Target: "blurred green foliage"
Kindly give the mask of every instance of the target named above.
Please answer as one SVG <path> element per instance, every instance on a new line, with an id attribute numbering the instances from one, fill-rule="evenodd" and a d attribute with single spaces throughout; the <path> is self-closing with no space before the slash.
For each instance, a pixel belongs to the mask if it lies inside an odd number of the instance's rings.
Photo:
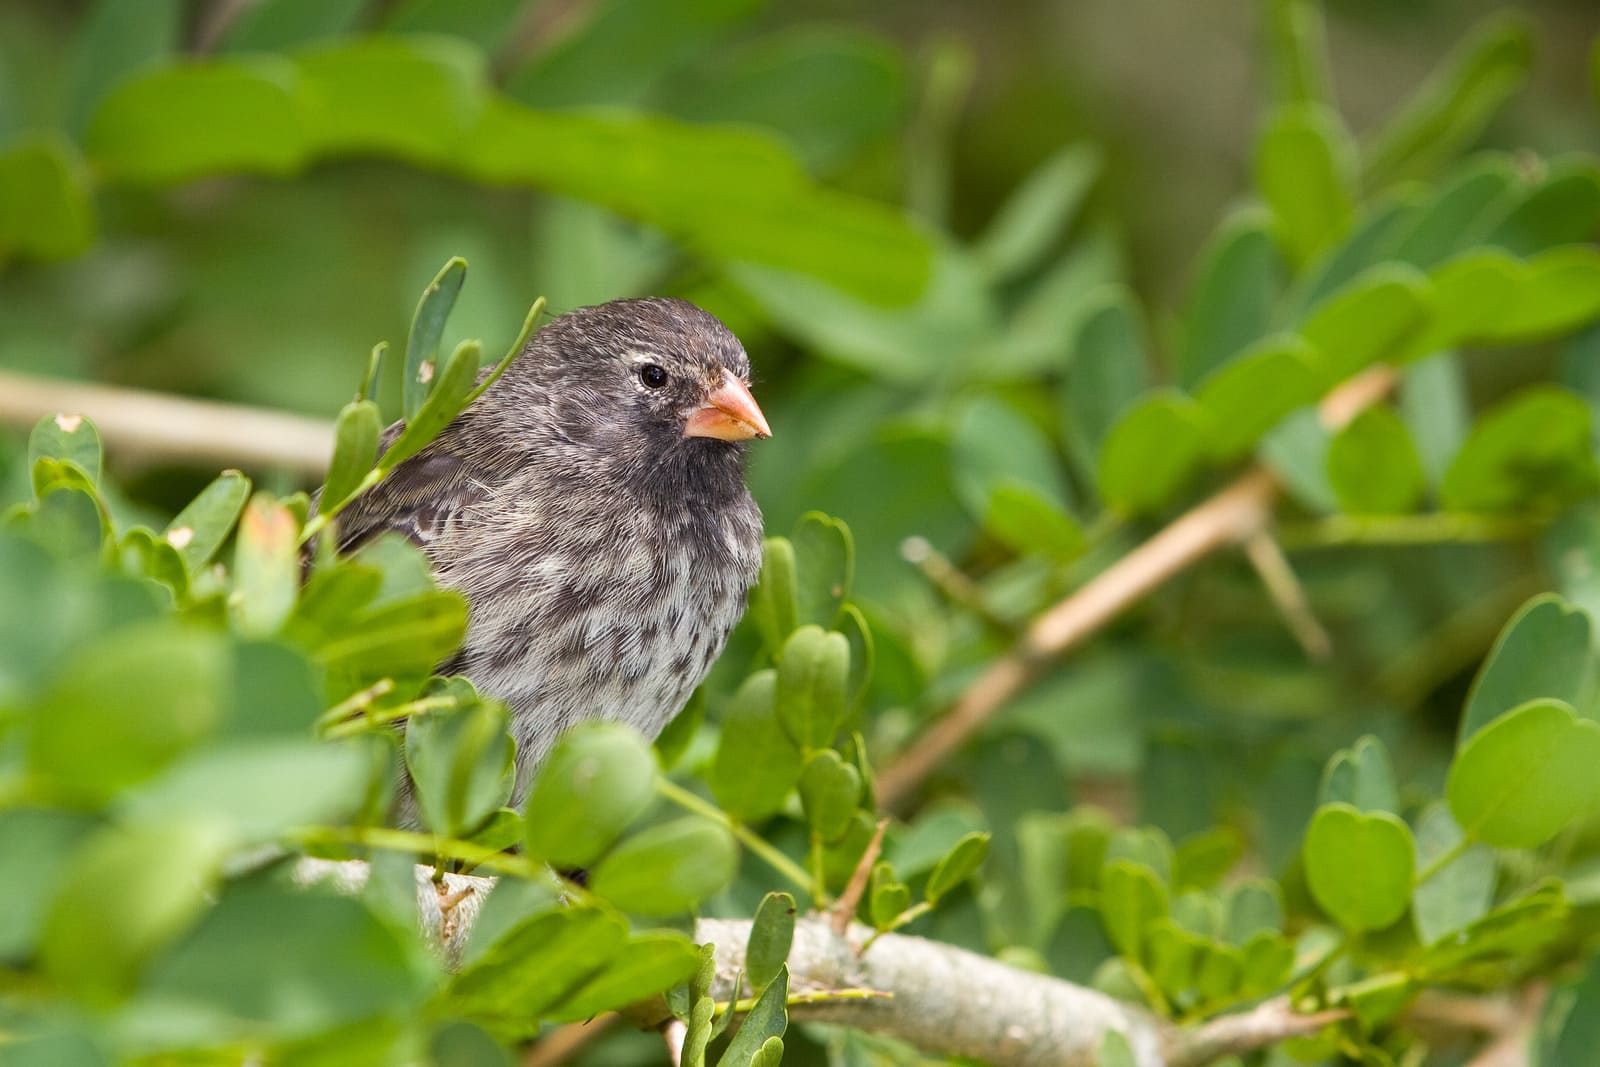
<path id="1" fill-rule="evenodd" d="M 857 916 L 880 932 L 906 927 L 1196 1020 L 1284 990 L 1355 1016 L 1292 1050 L 1307 1062 L 1409 1063 L 1431 1051 L 1401 1011 L 1422 986 L 1496 990 L 1555 976 L 1537 1062 L 1571 1064 L 1594 1009 L 1596 677 L 1600 160 L 1566 150 L 1593 141 L 1600 66 L 1585 5 L 1550 3 L 1470 24 L 1459 7 L 1270 0 L 1246 23 L 1179 5 L 1020 5 L 1016 19 L 922 39 L 939 14 L 891 6 L 876 29 L 816 22 L 832 8 L 603 0 L 552 19 L 540 4 L 268 0 L 252 5 L 99 0 L 0 7 L 0 366 L 339 414 L 322 515 L 277 471 L 150 470 L 65 414 L 0 445 L 7 518 L 0 539 L 0 833 L 12 908 L 0 922 L 4 1028 L 41 1063 L 166 1056 L 437 1063 L 466 1047 L 492 1058 L 541 1026 L 667 994 L 693 1063 L 886 1062 L 907 1054 L 862 1035 L 786 1026 L 787 891 L 809 906 L 839 895 L 875 831 L 874 776 L 1037 616 L 1250 461 L 1264 462 L 1288 493 L 1273 528 L 1334 651 L 1322 661 L 1298 645 L 1257 574 L 1229 555 L 1192 570 L 1023 692 L 942 768 L 887 836 Z M 538 291 L 557 309 L 648 290 L 691 297 L 725 317 L 752 350 L 775 438 L 752 449 L 752 479 L 771 534 L 750 612 L 709 683 L 656 748 L 604 727 L 571 735 L 513 811 L 505 711 L 463 680 L 431 677 L 462 635 L 467 607 L 398 539 L 337 559 L 323 533 L 338 511 L 468 404 L 482 351 L 516 353 Z M 1148 18 L 1169 19 L 1186 61 L 1216 63 L 1184 30 L 1210 17 L 1263 40 L 1262 89 L 1237 95 L 1229 142 L 1199 110 L 1153 124 L 1113 105 L 1109 83 L 1199 99 Z M 454 972 L 413 938 L 412 860 L 507 874 Z M 752 917 L 751 1013 L 732 1037 L 682 921 L 688 912 Z M 372 858 L 372 881 L 355 897 L 294 885 L 290 861 L 306 855 Z M 1318 420 L 1316 402 L 1373 367 L 1394 369 L 1397 393 L 1337 427 Z M 413 776 L 426 835 L 381 827 L 401 766 Z M 1428 38 L 1432 72 L 1373 43 Z M 398 336 L 415 309 L 399 358 L 366 362 L 373 339 Z M 412 428 L 380 457 L 381 411 Z M 1545 66 L 1572 90 L 1517 94 Z M 587 887 L 559 880 L 538 861 L 591 869 Z M 649 1055 L 619 1040 L 593 1062 Z"/>

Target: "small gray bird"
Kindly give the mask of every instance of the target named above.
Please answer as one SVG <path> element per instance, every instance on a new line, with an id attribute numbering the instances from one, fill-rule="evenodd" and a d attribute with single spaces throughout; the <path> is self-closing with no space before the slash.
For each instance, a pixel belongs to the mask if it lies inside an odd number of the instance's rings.
<path id="1" fill-rule="evenodd" d="M 681 299 L 624 299 L 563 314 L 541 329 L 495 384 L 434 441 L 339 516 L 341 548 L 349 549 L 385 530 L 399 531 L 424 549 L 442 582 L 464 594 L 470 607 L 465 645 L 440 671 L 463 674 L 511 708 L 518 753 L 518 796 L 562 729 L 585 719 L 621 720 L 653 738 L 676 715 L 709 669 L 742 612 L 762 561 L 762 517 L 744 481 L 744 440 L 771 435 L 766 421 L 749 390 L 749 359 L 737 338 L 714 316 Z"/>

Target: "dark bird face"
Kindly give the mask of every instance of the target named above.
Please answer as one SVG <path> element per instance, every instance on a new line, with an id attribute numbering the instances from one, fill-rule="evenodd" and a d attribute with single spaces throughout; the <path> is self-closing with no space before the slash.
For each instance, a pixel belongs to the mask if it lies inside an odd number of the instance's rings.
<path id="1" fill-rule="evenodd" d="M 738 456 L 737 441 L 771 436 L 767 421 L 749 390 L 749 360 L 737 338 L 714 316 L 687 302 L 663 297 L 616 301 L 567 313 L 548 324 L 505 375 L 503 397 L 525 408 L 525 414 L 546 421 L 544 427 L 601 460 L 626 461 L 629 466 L 669 463 L 676 458 L 688 464 Z"/>

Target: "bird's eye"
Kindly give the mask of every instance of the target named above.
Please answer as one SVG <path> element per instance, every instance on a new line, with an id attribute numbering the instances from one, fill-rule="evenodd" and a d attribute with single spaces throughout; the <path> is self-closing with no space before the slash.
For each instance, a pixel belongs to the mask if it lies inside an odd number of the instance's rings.
<path id="1" fill-rule="evenodd" d="M 650 363 L 642 366 L 639 371 L 640 381 L 648 388 L 657 389 L 666 385 L 668 380 L 668 372 L 657 364 Z"/>

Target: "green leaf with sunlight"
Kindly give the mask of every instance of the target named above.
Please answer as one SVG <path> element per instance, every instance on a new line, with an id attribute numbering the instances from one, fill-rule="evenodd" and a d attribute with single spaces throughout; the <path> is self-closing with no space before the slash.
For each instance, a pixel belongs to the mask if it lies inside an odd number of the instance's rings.
<path id="1" fill-rule="evenodd" d="M 1414 510 L 1421 500 L 1425 487 L 1425 478 L 1420 459 L 1405 422 L 1390 408 L 1378 407 L 1363 412 L 1335 434 L 1330 441 L 1327 458 L 1329 482 L 1346 512 L 1357 514 L 1403 514 Z"/>
<path id="2" fill-rule="evenodd" d="M 1511 709 L 1540 698 L 1553 698 L 1579 709 L 1588 708 L 1596 677 L 1596 664 L 1592 646 L 1592 621 L 1587 613 L 1555 593 L 1542 594 L 1527 601 L 1503 627 L 1473 681 L 1460 722 L 1456 747 L 1464 746 L 1479 730 Z"/>
<path id="3" fill-rule="evenodd" d="M 1307 882 L 1319 906 L 1346 929 L 1359 932 L 1385 928 L 1404 916 L 1409 906 L 1415 861 L 1413 840 L 1409 828 L 1398 817 L 1387 812 L 1363 813 L 1343 802 L 1320 806 L 1307 831 L 1303 854 Z"/>
<path id="4" fill-rule="evenodd" d="M 1533 848 L 1550 839 L 1574 818 L 1600 808 L 1600 778 L 1593 770 L 1600 762 L 1600 724 L 1578 718 L 1568 704 L 1558 700 L 1536 699 L 1505 713 L 1476 731 L 1458 751 L 1445 788 L 1452 814 L 1468 838 L 1503 848 Z"/>
<path id="5" fill-rule="evenodd" d="M 1345 233 L 1353 217 L 1355 151 L 1340 117 L 1329 107 L 1319 104 L 1288 104 L 1271 111 L 1256 150 L 1256 180 L 1263 197 L 1272 212 L 1278 239 L 1291 265 L 1302 268 Z"/>

